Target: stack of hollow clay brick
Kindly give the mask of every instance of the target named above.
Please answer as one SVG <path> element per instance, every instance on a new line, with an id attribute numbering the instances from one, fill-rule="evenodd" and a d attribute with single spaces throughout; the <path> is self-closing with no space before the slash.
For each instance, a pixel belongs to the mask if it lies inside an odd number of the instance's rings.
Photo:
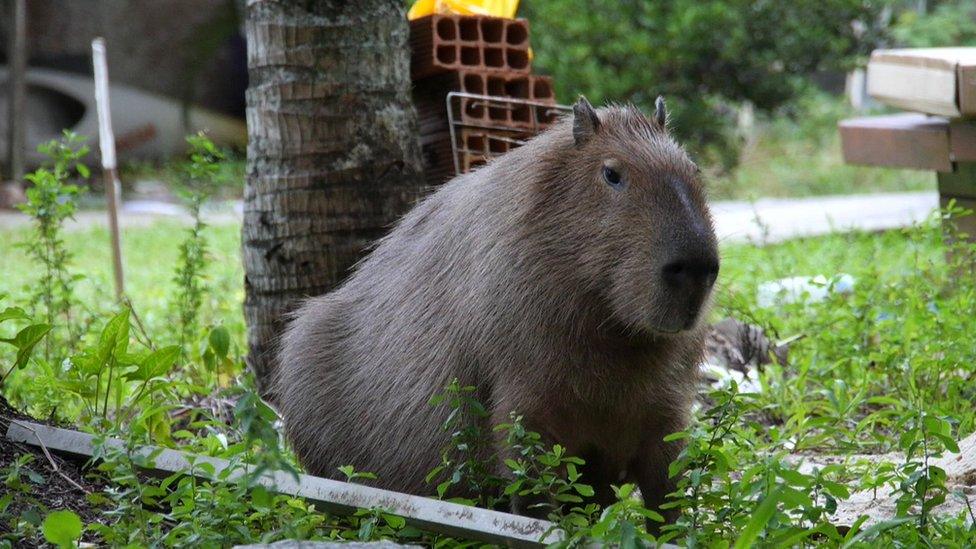
<path id="1" fill-rule="evenodd" d="M 413 99 L 418 113 L 422 146 L 428 184 L 435 185 L 445 182 L 455 175 L 454 150 L 458 151 L 458 168 L 463 173 L 512 148 L 553 123 L 556 111 L 505 100 L 521 100 L 556 106 L 551 78 L 531 73 L 528 24 L 526 20 L 489 17 L 437 14 L 411 21 Z M 451 91 L 491 96 L 499 101 L 459 97 L 451 106 L 455 127 L 455 148 L 452 143 L 446 98 Z"/>

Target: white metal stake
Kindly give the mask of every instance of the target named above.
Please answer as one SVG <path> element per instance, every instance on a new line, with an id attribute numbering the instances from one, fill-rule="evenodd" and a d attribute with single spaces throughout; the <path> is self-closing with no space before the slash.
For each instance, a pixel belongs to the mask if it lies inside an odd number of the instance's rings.
<path id="1" fill-rule="evenodd" d="M 113 261 L 116 295 L 119 300 L 125 293 L 120 234 L 118 220 L 119 202 L 121 193 L 117 170 L 115 142 L 112 128 L 105 43 L 104 39 L 99 37 L 92 41 L 93 62 L 95 83 L 95 93 L 98 115 L 100 148 L 109 224 L 113 253 Z"/>

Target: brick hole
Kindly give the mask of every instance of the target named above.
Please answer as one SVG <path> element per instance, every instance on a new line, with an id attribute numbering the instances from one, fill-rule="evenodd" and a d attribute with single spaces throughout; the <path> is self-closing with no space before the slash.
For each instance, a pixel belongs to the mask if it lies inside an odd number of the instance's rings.
<path id="1" fill-rule="evenodd" d="M 549 82 L 544 79 L 535 79 L 533 83 L 533 97 L 539 99 L 549 99 L 553 97 L 552 88 Z"/>
<path id="2" fill-rule="evenodd" d="M 508 122 L 508 110 L 507 106 L 495 103 L 491 103 L 493 104 L 489 104 L 489 120 L 501 122 Z"/>
<path id="3" fill-rule="evenodd" d="M 465 99 L 464 112 L 466 116 L 477 119 L 481 119 L 485 117 L 485 105 L 483 100 L 473 99 Z"/>
<path id="4" fill-rule="evenodd" d="M 515 122 L 519 122 L 530 123 L 532 120 L 532 109 L 530 105 L 522 105 L 516 104 L 512 106 L 511 119 Z"/>
<path id="5" fill-rule="evenodd" d="M 512 49 L 506 49 L 506 61 L 509 68 L 515 70 L 522 70 L 527 68 L 529 64 L 529 59 L 527 50 Z"/>
<path id="6" fill-rule="evenodd" d="M 455 63 L 457 59 L 457 55 L 456 48 L 452 45 L 441 45 L 437 47 L 436 53 L 437 61 L 444 65 L 451 65 Z"/>
<path id="7" fill-rule="evenodd" d="M 498 68 L 503 68 L 505 65 L 504 51 L 500 48 L 485 48 L 484 53 L 484 62 L 487 67 Z"/>
<path id="8" fill-rule="evenodd" d="M 505 95 L 516 98 L 528 99 L 530 90 L 529 86 L 529 82 L 527 78 L 517 78 L 508 81 L 505 85 Z"/>
<path id="9" fill-rule="evenodd" d="M 505 97 L 505 79 L 495 76 L 487 78 L 487 96 Z M 508 117 L 506 105 L 493 102 L 489 104 L 489 119 L 495 121 L 508 122 Z"/>
<path id="10" fill-rule="evenodd" d="M 455 41 L 457 36 L 457 31 L 455 23 L 451 18 L 440 18 L 437 22 L 436 27 L 437 35 L 440 40 L 447 41 Z"/>
<path id="11" fill-rule="evenodd" d="M 554 123 L 558 117 L 558 111 L 554 109 L 542 107 L 536 107 L 536 120 L 541 125 L 548 125 Z"/>
<path id="12" fill-rule="evenodd" d="M 485 136 L 481 135 L 468 135 L 466 137 L 465 148 L 470 152 L 484 154 L 486 151 L 486 143 Z"/>
<path id="13" fill-rule="evenodd" d="M 460 38 L 464 41 L 478 41 L 479 37 L 478 20 L 471 18 L 461 18 L 458 22 L 459 24 Z"/>
<path id="14" fill-rule="evenodd" d="M 461 47 L 461 64 L 467 66 L 481 66 L 481 57 L 479 47 Z"/>
<path id="15" fill-rule="evenodd" d="M 487 95 L 501 97 L 505 95 L 506 91 L 505 79 L 495 76 L 487 78 Z"/>
<path id="16" fill-rule="evenodd" d="M 508 151 L 508 143 L 505 141 L 496 137 L 489 136 L 489 140 L 488 142 L 489 148 L 489 152 L 493 154 L 501 154 Z"/>
<path id="17" fill-rule="evenodd" d="M 463 79 L 464 92 L 473 94 L 484 95 L 485 89 L 484 81 L 481 75 L 477 74 L 466 74 Z"/>
<path id="18" fill-rule="evenodd" d="M 486 18 L 481 20 L 481 32 L 482 40 L 487 43 L 501 43 L 503 38 L 504 26 L 504 21 L 499 19 Z"/>
<path id="19" fill-rule="evenodd" d="M 506 43 L 515 46 L 523 44 L 528 38 L 528 32 L 525 24 L 517 21 L 509 21 L 506 27 Z"/>

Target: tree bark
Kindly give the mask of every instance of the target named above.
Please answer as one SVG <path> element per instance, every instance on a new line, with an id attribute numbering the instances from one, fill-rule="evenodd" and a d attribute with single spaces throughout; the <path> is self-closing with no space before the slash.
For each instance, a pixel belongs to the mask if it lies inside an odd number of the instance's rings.
<path id="1" fill-rule="evenodd" d="M 245 313 L 249 348 L 248 365 L 255 373 L 261 394 L 273 402 L 269 384 L 274 372 L 274 344 L 284 325 L 286 315 L 302 298 L 326 293 L 337 286 L 374 240 L 385 234 L 391 223 L 417 200 L 422 186 L 422 166 L 415 111 L 410 101 L 408 28 L 401 0 L 323 1 L 249 0 L 246 14 L 249 78 L 247 97 L 248 146 L 243 235 L 243 257 L 245 272 Z"/>

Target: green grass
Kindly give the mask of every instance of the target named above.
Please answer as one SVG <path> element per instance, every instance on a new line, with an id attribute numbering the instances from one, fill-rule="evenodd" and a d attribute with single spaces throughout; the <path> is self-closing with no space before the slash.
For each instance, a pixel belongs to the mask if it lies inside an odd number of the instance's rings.
<path id="1" fill-rule="evenodd" d="M 916 228 L 879 234 L 853 233 L 791 241 L 761 248 L 743 244 L 724 244 L 714 317 L 731 316 L 763 326 L 776 340 L 797 336 L 787 365 L 769 365 L 760 373 L 761 392 L 746 395 L 727 388 L 709 394 L 687 434 L 688 449 L 674 465 L 682 483 L 681 518 L 672 533 L 676 541 L 704 546 L 735 542 L 743 533 L 772 547 L 789 538 L 792 544 L 841 546 L 845 538 L 831 522 L 830 511 L 851 492 L 891 484 L 905 503 L 901 518 L 865 537 L 862 545 L 970 544 L 974 537 L 961 516 L 931 516 L 919 510 L 955 496 L 926 461 L 976 430 L 976 283 L 972 260 L 949 264 L 938 217 Z M 86 534 L 109 545 L 164 536 L 169 543 L 230 538 L 244 541 L 285 536 L 341 536 L 345 539 L 395 539 L 431 542 L 392 517 L 374 510 L 350 520 L 323 515 L 294 500 L 254 492 L 246 485 L 193 484 L 173 479 L 171 493 L 136 479 L 129 458 L 115 454 L 101 469 L 120 489 L 100 500 L 120 521 L 110 528 L 90 524 Z M 188 361 L 156 385 L 151 400 L 163 408 L 145 407 L 122 435 L 225 457 L 241 458 L 276 467 L 288 466 L 294 459 L 280 449 L 268 415 L 246 393 L 232 426 L 208 418 L 205 409 L 188 422 L 167 420 L 166 407 L 206 396 L 228 381 L 213 373 L 214 326 L 226 327 L 231 343 L 225 366 L 239 375 L 244 341 L 239 226 L 208 226 L 209 256 L 200 342 L 185 350 Z M 186 227 L 168 222 L 123 231 L 127 280 L 134 307 L 159 345 L 173 343 L 174 267 Z M 77 290 L 91 323 L 85 344 L 96 349 L 102 328 L 118 307 L 113 303 L 108 238 L 103 228 L 64 232 L 65 245 L 74 255 L 70 270 L 85 275 Z M 81 423 L 82 428 L 102 432 L 118 428 L 114 418 L 86 415 L 65 388 L 78 388 L 81 381 L 62 381 L 76 366 L 62 372 L 37 362 L 11 375 L 2 392 L 17 406 Z M 789 276 L 847 273 L 856 278 L 854 292 L 817 303 L 784 305 L 765 310 L 756 305 L 757 286 L 763 282 Z M 626 497 L 603 517 L 574 510 L 564 524 L 577 524 L 575 534 L 618 543 L 644 521 L 639 504 Z M 5 233 L 0 241 L 5 276 L 0 281 L 0 294 L 9 294 L 2 306 L 25 303 L 38 270 L 15 245 L 32 235 L 27 228 Z M 796 457 L 825 454 L 840 456 L 891 451 L 907 454 L 903 462 L 884 464 L 849 463 L 804 473 L 797 470 Z M 40 536 L 29 521 L 4 515 L 0 516 L 24 536 Z M 139 503 L 171 508 L 180 518 L 171 524 Z M 0 346 L 0 364 L 9 364 L 11 350 Z M 122 402 L 131 397 L 128 387 L 118 394 Z M 247 383 L 228 384 L 239 393 Z"/>
<path id="2" fill-rule="evenodd" d="M 932 172 L 846 165 L 843 161 L 837 123 L 844 118 L 858 116 L 838 98 L 811 92 L 795 105 L 791 116 L 758 117 L 753 135 L 746 140 L 742 148 L 739 166 L 729 174 L 712 173 L 708 178 L 712 199 L 752 199 L 762 197 L 792 197 L 818 195 L 935 190 L 935 176 Z"/>
<path id="3" fill-rule="evenodd" d="M 171 222 L 157 222 L 148 227 L 122 229 L 123 255 L 127 294 L 150 330 L 165 328 L 173 319 L 170 302 L 174 289 L 175 268 L 180 245 L 189 227 Z M 207 226 L 204 233 L 209 243 L 209 261 L 204 272 L 211 288 L 207 296 L 209 303 L 202 308 L 206 313 L 205 322 L 219 320 L 240 328 L 234 331 L 243 333 L 242 305 L 243 299 L 243 270 L 240 258 L 240 227 L 236 225 Z M 109 237 L 106 227 L 96 226 L 80 230 L 66 231 L 64 237 L 67 247 L 73 253 L 72 271 L 83 276 L 77 287 L 79 300 L 100 314 L 114 307 L 114 287 Z M 0 233 L 0 255 L 4 260 L 4 276 L 0 277 L 0 294 L 8 293 L 12 302 L 23 302 L 30 293 L 30 285 L 36 278 L 37 267 L 31 264 L 19 245 L 31 236 L 27 227 Z"/>

